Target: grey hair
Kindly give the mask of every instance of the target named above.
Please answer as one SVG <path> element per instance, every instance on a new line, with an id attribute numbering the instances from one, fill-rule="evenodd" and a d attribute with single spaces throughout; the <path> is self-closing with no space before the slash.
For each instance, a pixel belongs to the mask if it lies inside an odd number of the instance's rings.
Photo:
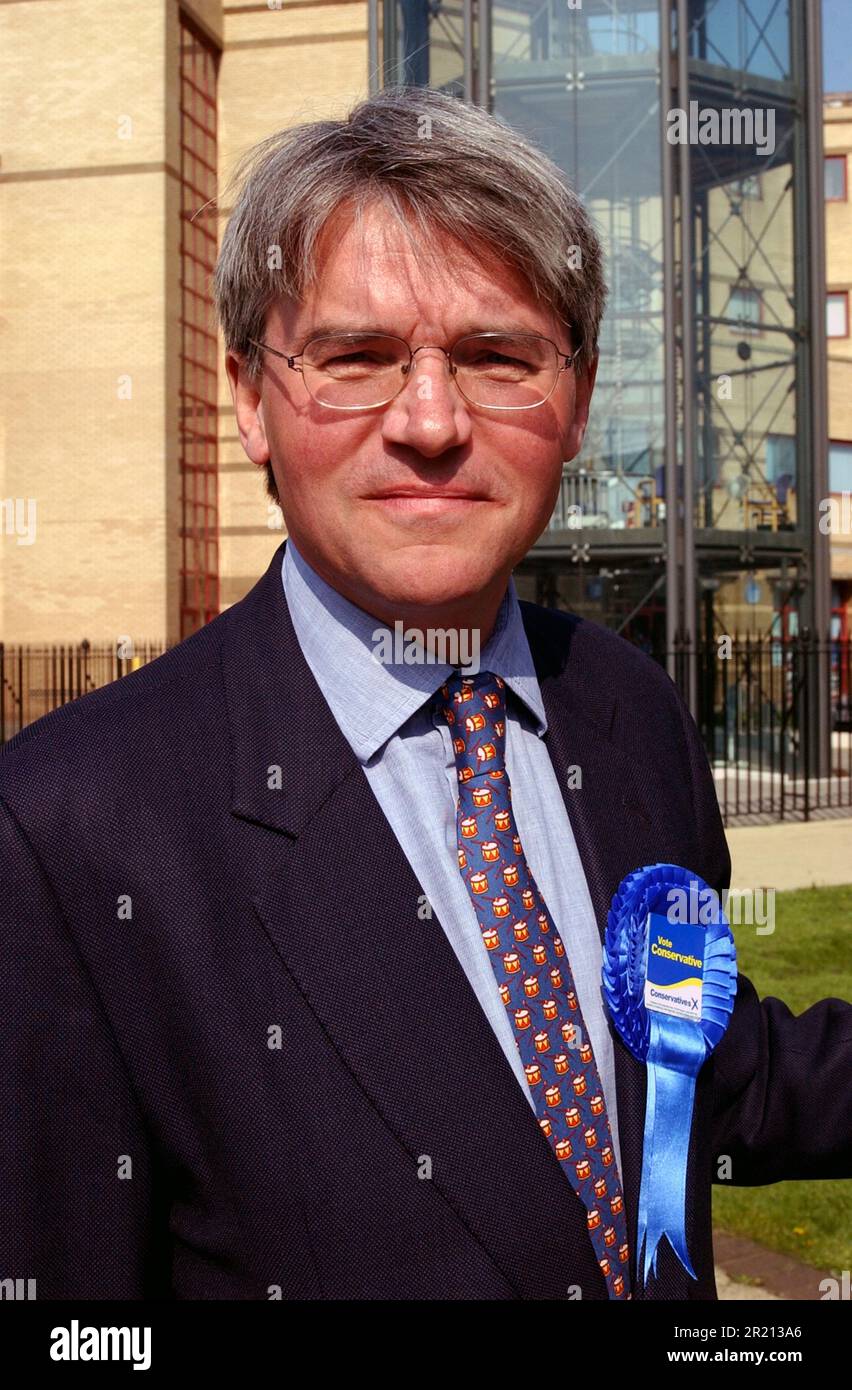
<path id="1" fill-rule="evenodd" d="M 282 296 L 300 301 L 316 279 L 317 243 L 334 214 L 348 210 L 357 221 L 365 209 L 380 202 L 397 218 L 437 274 L 437 284 L 449 274 L 439 237 L 490 253 L 525 277 L 535 297 L 573 330 L 572 344 L 580 371 L 596 356 L 599 327 L 606 299 L 600 242 L 588 213 L 556 164 L 500 118 L 431 87 L 389 86 L 354 106 L 346 119 L 303 123 L 275 133 L 251 148 L 237 166 L 227 190 L 239 190 L 224 233 L 213 279 L 214 303 L 227 348 L 242 357 L 251 380 L 259 378 L 263 355 L 248 340 L 262 339 L 269 308 Z M 271 464 L 266 464 L 267 492 L 278 501 Z M 412 223 L 420 227 L 424 240 L 417 239 Z"/>

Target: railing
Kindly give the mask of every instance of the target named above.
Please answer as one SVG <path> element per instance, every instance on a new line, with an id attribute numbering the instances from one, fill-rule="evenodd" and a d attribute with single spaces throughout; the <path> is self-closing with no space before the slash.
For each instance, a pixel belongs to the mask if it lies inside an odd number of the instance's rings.
<path id="1" fill-rule="evenodd" d="M 699 707 L 697 721 L 711 764 L 723 817 L 728 824 L 852 814 L 852 639 L 817 642 L 804 634 L 784 639 L 723 634 L 691 648 L 679 643 L 674 654 L 678 683 L 685 689 L 688 664 L 695 661 Z M 161 645 L 136 645 L 131 656 L 115 646 L 83 644 L 76 646 L 35 647 L 0 645 L 0 742 L 56 707 L 123 676 L 162 653 Z M 815 693 L 821 687 L 827 694 L 828 707 L 819 719 Z M 665 665 L 665 653 L 657 651 L 654 658 Z"/>
<path id="2" fill-rule="evenodd" d="M 675 650 L 676 679 L 684 689 L 689 661 L 695 660 L 698 697 L 698 724 L 713 771 L 721 811 L 727 824 L 757 823 L 772 820 L 808 820 L 815 816 L 852 814 L 852 639 L 817 641 L 807 631 L 785 638 L 722 634 L 692 650 L 682 643 Z M 826 692 L 828 710 L 819 711 L 817 690 Z"/>
<path id="3" fill-rule="evenodd" d="M 22 728 L 50 711 L 95 689 L 123 676 L 162 653 L 164 647 L 149 643 L 134 646 L 131 650 L 113 645 L 93 645 L 85 640 L 77 645 L 57 645 L 46 647 L 0 644 L 0 744 L 4 743 Z"/>
<path id="4" fill-rule="evenodd" d="M 663 525 L 665 517 L 665 501 L 657 495 L 654 476 L 618 473 L 602 469 L 563 471 L 557 502 L 548 525 L 548 530 L 600 529 L 604 528 L 620 530 Z"/>

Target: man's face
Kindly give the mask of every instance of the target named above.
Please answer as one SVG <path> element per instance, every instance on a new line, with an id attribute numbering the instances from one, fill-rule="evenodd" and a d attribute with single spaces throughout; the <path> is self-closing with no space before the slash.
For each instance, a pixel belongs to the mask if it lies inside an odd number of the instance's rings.
<path id="1" fill-rule="evenodd" d="M 381 620 L 481 626 L 494 616 L 512 569 L 546 527 L 557 497 L 563 462 L 573 458 L 581 446 L 594 375 L 563 371 L 551 398 L 533 410 L 493 411 L 468 404 L 453 383 L 442 351 L 419 351 L 414 370 L 397 398 L 377 410 L 340 411 L 326 408 L 311 398 L 301 375 L 267 352 L 259 385 L 253 388 L 230 353 L 228 367 L 241 439 L 248 456 L 259 465 L 271 459 L 287 528 L 301 554 L 330 585 Z M 381 207 L 366 212 L 359 231 L 350 217 L 328 225 L 320 244 L 317 281 L 303 302 L 280 301 L 268 314 L 263 341 L 281 351 L 296 352 L 320 323 L 351 332 L 367 326 L 397 335 L 410 344 L 449 347 L 466 332 L 517 328 L 547 336 L 567 353 L 575 348 L 561 322 L 536 302 L 526 281 L 512 270 L 463 246 L 446 247 L 447 267 L 438 279 L 420 264 L 403 228 Z"/>

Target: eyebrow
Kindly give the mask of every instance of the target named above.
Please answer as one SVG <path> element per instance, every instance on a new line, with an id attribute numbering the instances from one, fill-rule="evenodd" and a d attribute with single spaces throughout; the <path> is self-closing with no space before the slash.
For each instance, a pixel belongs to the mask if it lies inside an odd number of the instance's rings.
<path id="1" fill-rule="evenodd" d="M 313 325 L 311 329 L 297 336 L 295 355 L 300 353 L 311 339 L 323 336 L 337 336 L 349 333 L 360 333 L 400 337 L 401 335 L 385 325 L 356 323 L 346 325 L 336 321 L 324 321 Z M 487 325 L 480 321 L 468 320 L 454 337 L 459 338 L 471 333 L 484 332 L 517 332 L 546 337 L 541 331 L 523 323 L 512 320 L 503 320 L 497 324 L 491 323 Z"/>

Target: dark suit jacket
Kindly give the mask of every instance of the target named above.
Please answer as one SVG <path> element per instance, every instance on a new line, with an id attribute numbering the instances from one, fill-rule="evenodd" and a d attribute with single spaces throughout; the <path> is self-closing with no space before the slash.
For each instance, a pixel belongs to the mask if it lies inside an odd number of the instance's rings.
<path id="1" fill-rule="evenodd" d="M 37 1278 L 37 1298 L 262 1298 L 458 1298 L 563 1298 L 579 1283 L 584 1298 L 606 1297 L 581 1206 L 540 1129 L 438 921 L 418 919 L 419 885 L 300 652 L 280 583 L 282 547 L 244 600 L 152 664 L 24 728 L 0 758 L 2 853 L 0 1276 Z M 660 668 L 612 633 L 569 615 L 521 605 L 549 722 L 547 744 L 564 792 L 602 935 L 611 896 L 627 872 L 655 860 L 681 863 L 721 890 L 730 865 L 706 758 L 674 686 Z M 693 1283 L 665 1244 L 647 1297 L 714 1299 L 710 1216 L 716 1155 L 730 1154 L 735 1184 L 850 1175 L 850 1005 L 827 999 L 796 1018 L 741 977 L 732 1024 L 698 1081 L 686 1187 L 687 1241 L 699 1278 Z M 617 1095 L 632 1279 L 645 1098 L 645 1071 L 616 1037 Z M 583 789 L 569 789 L 566 768 L 580 765 Z"/>

